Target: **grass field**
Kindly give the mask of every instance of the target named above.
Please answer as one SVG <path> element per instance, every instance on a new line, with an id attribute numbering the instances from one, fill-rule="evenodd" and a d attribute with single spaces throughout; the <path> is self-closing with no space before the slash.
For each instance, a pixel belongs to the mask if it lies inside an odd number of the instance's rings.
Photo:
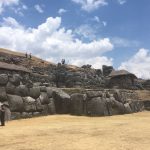
<path id="1" fill-rule="evenodd" d="M 0 127 L 0 150 L 150 150 L 150 112 L 143 112 L 139 113 L 119 116 L 103 117 L 81 117 L 66 115 L 58 115 L 42 117 L 12 121 L 8 122 L 5 127 Z"/>

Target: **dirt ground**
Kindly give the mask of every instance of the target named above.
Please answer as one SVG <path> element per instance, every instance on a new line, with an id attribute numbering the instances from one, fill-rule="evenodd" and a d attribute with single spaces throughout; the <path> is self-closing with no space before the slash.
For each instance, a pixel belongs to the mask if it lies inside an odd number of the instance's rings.
<path id="1" fill-rule="evenodd" d="M 0 150 L 150 150 L 150 112 L 145 112 L 139 113 L 119 116 L 103 117 L 81 117 L 66 115 L 58 115 L 19 120 L 7 122 L 5 127 L 0 127 Z"/>

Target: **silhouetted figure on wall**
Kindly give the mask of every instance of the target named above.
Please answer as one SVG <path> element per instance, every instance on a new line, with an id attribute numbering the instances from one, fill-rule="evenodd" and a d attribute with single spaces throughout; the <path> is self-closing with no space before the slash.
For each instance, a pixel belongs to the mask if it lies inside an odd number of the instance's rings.
<path id="1" fill-rule="evenodd" d="M 28 58 L 28 55 L 26 51 L 25 57 Z"/>
<path id="2" fill-rule="evenodd" d="M 5 106 L 3 104 L 1 107 L 0 114 L 1 126 L 5 126 Z"/>
<path id="3" fill-rule="evenodd" d="M 29 59 L 32 59 L 32 56 L 30 52 L 29 57 Z"/>
<path id="4" fill-rule="evenodd" d="M 65 59 L 62 59 L 61 62 L 63 64 L 65 64 Z"/>

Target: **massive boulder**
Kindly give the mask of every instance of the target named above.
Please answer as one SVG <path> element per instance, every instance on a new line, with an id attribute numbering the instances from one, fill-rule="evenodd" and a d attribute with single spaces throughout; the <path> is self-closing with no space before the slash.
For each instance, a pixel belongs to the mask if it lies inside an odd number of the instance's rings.
<path id="1" fill-rule="evenodd" d="M 150 112 L 150 100 L 145 100 L 143 101 L 145 110 L 149 110 Z"/>
<path id="2" fill-rule="evenodd" d="M 43 111 L 44 108 L 42 104 L 41 105 L 41 100 L 39 98 L 35 100 L 37 101 L 35 102 L 36 106 L 36 110 L 39 112 Z"/>
<path id="3" fill-rule="evenodd" d="M 50 114 L 55 114 L 56 112 L 55 104 L 54 103 L 54 99 L 52 98 L 50 98 L 50 101 L 48 105 L 49 113 Z"/>
<path id="4" fill-rule="evenodd" d="M 66 93 L 59 89 L 60 90 L 56 89 L 58 90 L 54 90 L 52 96 L 53 96 L 56 109 L 56 113 L 61 114 L 66 114 L 70 112 L 70 96 Z"/>
<path id="5" fill-rule="evenodd" d="M 95 97 L 97 98 L 92 98 L 92 99 L 87 101 L 87 115 L 92 116 L 105 116 L 109 115 L 109 113 L 107 107 L 106 102 L 103 98 L 99 97 Z"/>
<path id="6" fill-rule="evenodd" d="M 31 97 L 23 97 L 24 107 L 25 112 L 35 112 L 36 110 L 36 104 L 35 99 L 34 99 Z"/>
<path id="7" fill-rule="evenodd" d="M 87 91 L 86 93 L 88 98 L 101 97 L 102 97 L 102 92 L 100 91 Z"/>
<path id="8" fill-rule="evenodd" d="M 0 74 L 0 85 L 6 85 L 8 81 L 8 75 L 4 74 Z"/>
<path id="9" fill-rule="evenodd" d="M 114 115 L 125 114 L 125 108 L 124 104 L 118 101 L 117 101 L 111 97 L 112 98 L 108 98 L 106 99 L 107 103 L 107 106 L 109 114 L 110 115 Z"/>
<path id="10" fill-rule="evenodd" d="M 15 86 L 19 86 L 20 84 L 21 79 L 22 79 L 20 75 L 18 74 L 13 74 L 13 75 L 9 77 L 9 81 L 15 85 Z"/>
<path id="11" fill-rule="evenodd" d="M 81 115 L 85 114 L 86 106 L 86 95 L 84 94 L 74 93 L 76 94 L 72 94 L 71 97 L 70 114 L 71 113 L 73 115 Z"/>
<path id="12" fill-rule="evenodd" d="M 39 97 L 42 105 L 45 104 L 49 104 L 50 100 L 48 97 L 47 93 L 43 92 L 42 91 L 40 97 Z"/>
<path id="13" fill-rule="evenodd" d="M 141 101 L 136 100 L 132 100 L 131 102 L 130 100 L 130 105 L 132 112 L 139 112 L 144 110 L 144 103 Z"/>
<path id="14" fill-rule="evenodd" d="M 103 74 L 104 76 L 108 76 L 112 71 L 113 70 L 114 70 L 112 66 L 108 66 L 104 65 L 102 66 Z"/>
<path id="15" fill-rule="evenodd" d="M 23 112 L 24 108 L 24 106 L 23 102 L 22 97 L 15 95 L 8 95 L 8 101 L 10 109 L 12 112 Z"/>
<path id="16" fill-rule="evenodd" d="M 16 87 L 15 94 L 20 96 L 23 97 L 29 96 L 29 89 L 25 86 L 27 85 L 18 85 L 20 86 Z"/>
<path id="17" fill-rule="evenodd" d="M 5 88 L 4 87 L 0 87 L 0 102 L 7 101 L 7 97 Z"/>
<path id="18" fill-rule="evenodd" d="M 40 95 L 40 87 L 32 87 L 34 88 L 29 88 L 29 96 L 35 99 L 37 99 Z"/>
<path id="19" fill-rule="evenodd" d="M 6 90 L 7 94 L 10 94 L 14 95 L 16 90 L 16 86 L 14 85 L 10 82 L 8 82 L 6 86 Z"/>

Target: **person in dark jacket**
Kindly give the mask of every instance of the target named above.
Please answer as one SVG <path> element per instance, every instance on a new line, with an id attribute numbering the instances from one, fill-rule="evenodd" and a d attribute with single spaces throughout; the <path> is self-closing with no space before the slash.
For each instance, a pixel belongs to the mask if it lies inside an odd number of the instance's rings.
<path id="1" fill-rule="evenodd" d="M 5 106 L 3 104 L 1 107 L 0 114 L 1 126 L 5 126 Z"/>

